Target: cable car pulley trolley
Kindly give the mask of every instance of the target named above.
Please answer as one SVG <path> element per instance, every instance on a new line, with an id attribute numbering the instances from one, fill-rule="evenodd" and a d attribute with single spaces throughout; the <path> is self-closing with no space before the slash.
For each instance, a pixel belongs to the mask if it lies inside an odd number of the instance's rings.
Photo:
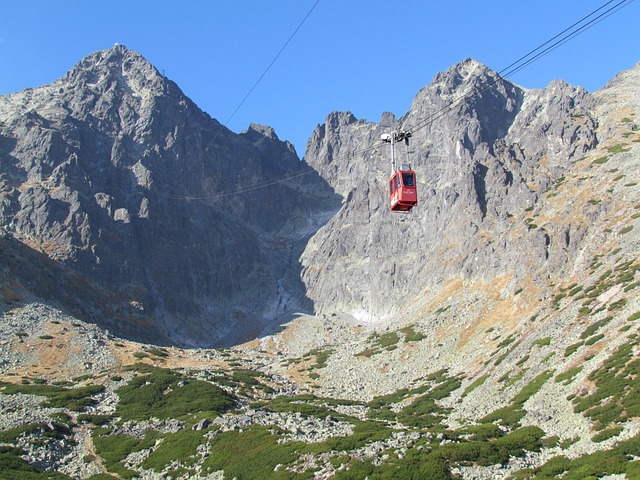
<path id="1" fill-rule="evenodd" d="M 411 133 L 402 131 L 403 132 L 393 132 L 390 134 L 383 134 L 381 138 L 383 142 L 391 143 L 391 155 L 392 173 L 389 182 L 390 210 L 393 212 L 401 212 L 408 213 L 417 203 L 417 192 L 416 175 L 409 164 L 402 164 L 400 168 L 396 168 L 395 159 L 395 144 L 400 141 L 404 141 L 407 148 L 407 156 L 408 154 L 408 146 Z"/>

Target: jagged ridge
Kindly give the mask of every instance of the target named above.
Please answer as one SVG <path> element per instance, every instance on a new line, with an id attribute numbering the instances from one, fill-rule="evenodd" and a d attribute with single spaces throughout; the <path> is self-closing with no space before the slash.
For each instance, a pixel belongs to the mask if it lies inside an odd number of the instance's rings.
<path id="1" fill-rule="evenodd" d="M 43 252 L 105 292 L 103 302 L 92 291 L 74 290 L 79 302 L 63 302 L 73 311 L 127 337 L 188 345 L 223 344 L 259 334 L 264 327 L 290 311 L 310 309 L 296 274 L 295 253 L 301 240 L 313 230 L 298 231 L 290 225 L 307 221 L 312 229 L 332 207 L 331 192 L 316 174 L 297 175 L 305 170 L 291 144 L 279 140 L 272 128 L 253 125 L 238 136 L 197 108 L 174 83 L 164 77 L 139 54 L 120 45 L 90 55 L 54 84 L 4 97 L 0 100 L 2 175 L 2 229 L 29 248 Z M 296 182 L 273 182 L 286 177 L 296 177 Z M 153 332 L 142 326 L 151 323 Z"/>

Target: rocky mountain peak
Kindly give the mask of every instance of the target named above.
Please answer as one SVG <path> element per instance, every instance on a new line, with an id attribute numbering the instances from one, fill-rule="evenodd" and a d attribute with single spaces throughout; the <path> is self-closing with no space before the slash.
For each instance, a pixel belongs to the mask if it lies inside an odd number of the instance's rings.
<path id="1" fill-rule="evenodd" d="M 608 101 L 560 81 L 538 90 L 522 89 L 475 60 L 467 59 L 434 77 L 417 95 L 405 115 L 384 114 L 379 124 L 358 119 L 350 112 L 331 112 L 310 136 L 302 163 L 289 143 L 280 141 L 272 127 L 253 124 L 239 135 L 229 131 L 199 109 L 139 54 L 117 46 L 89 55 L 60 80 L 49 86 L 0 98 L 0 151 L 3 161 L 1 210 L 4 230 L 14 238 L 105 288 L 117 299 L 108 305 L 143 305 L 144 315 L 127 307 L 110 317 L 110 327 L 131 334 L 144 319 L 154 325 L 163 341 L 190 344 L 229 342 L 256 334 L 291 311 L 341 312 L 360 320 L 379 321 L 402 315 L 405 304 L 454 277 L 472 282 L 508 277 L 503 292 L 517 291 L 525 281 L 540 283 L 540 295 L 549 294 L 546 279 L 578 261 L 587 227 L 551 222 L 542 229 L 525 220 L 524 213 L 545 201 L 544 193 L 564 178 L 574 162 L 595 149 L 604 131 L 594 114 Z M 398 145 L 397 162 L 410 163 L 418 174 L 419 204 L 409 217 L 389 214 L 387 184 L 391 168 L 389 145 L 381 142 L 381 134 L 401 129 L 412 133 L 409 145 Z M 602 91 L 626 93 L 613 87 Z"/>
<path id="2" fill-rule="evenodd" d="M 270 139 L 279 139 L 275 131 L 272 127 L 258 124 L 252 122 L 249 127 L 246 131 L 241 132 L 252 138 L 257 138 L 264 137 Z"/>
<path id="3" fill-rule="evenodd" d="M 396 316 L 404 300 L 459 274 L 470 281 L 507 275 L 512 289 L 527 277 L 543 280 L 553 271 L 560 272 L 580 253 L 579 243 L 562 241 L 566 226 L 556 225 L 545 228 L 514 228 L 513 219 L 542 200 L 542 194 L 565 175 L 572 162 L 597 147 L 597 122 L 591 112 L 595 99 L 583 89 L 558 81 L 541 90 L 526 90 L 500 77 L 497 73 L 474 60 L 467 59 L 440 74 L 417 94 L 408 112 L 398 119 L 387 115 L 385 125 L 361 121 L 346 113 L 334 113 L 312 134 L 305 157 L 344 198 L 343 208 L 313 240 L 303 258 L 305 280 L 317 308 L 344 308 L 356 318 L 372 320 Z M 386 184 L 389 174 L 390 148 L 380 142 L 380 134 L 395 130 L 411 131 L 410 146 L 398 145 L 396 161 L 410 163 L 418 174 L 419 203 L 407 222 L 387 211 Z M 323 283 L 318 265 L 341 273 L 337 280 Z M 347 248 L 348 243 L 357 252 L 364 252 L 364 262 Z M 481 231 L 489 236 L 478 240 Z"/>
<path id="4" fill-rule="evenodd" d="M 475 59 L 467 58 L 456 64 L 455 64 L 445 71 L 436 74 L 432 80 L 432 85 L 440 88 L 442 92 L 451 93 L 462 85 L 476 83 L 485 77 L 489 76 L 495 79 L 497 77 L 497 73 Z"/>
<path id="5" fill-rule="evenodd" d="M 95 52 L 87 56 L 77 64 L 63 77 L 62 81 L 73 87 L 87 87 L 101 91 L 106 91 L 117 86 L 123 88 L 129 89 L 132 94 L 140 96 L 147 95 L 161 95 L 166 92 L 169 81 L 158 72 L 156 68 L 152 65 L 141 55 L 135 51 L 127 49 L 124 45 L 116 44 L 112 48 Z"/>
<path id="6" fill-rule="evenodd" d="M 273 181 L 298 174 L 304 168 L 291 144 L 280 141 L 272 127 L 253 125 L 244 135 L 231 132 L 192 103 L 173 82 L 166 79 L 138 53 L 119 45 L 89 55 L 53 84 L 0 98 L 0 154 L 3 166 L 0 205 L 4 232 L 39 252 L 55 257 L 62 271 L 55 276 L 66 280 L 65 272 L 86 278 L 87 288 L 76 291 L 78 300 L 71 302 L 78 315 L 97 317 L 104 326 L 123 335 L 163 343 L 198 345 L 226 342 L 254 334 L 290 308 L 305 309 L 306 301 L 295 275 L 297 243 L 310 233 L 291 235 L 285 224 L 300 214 L 308 218 L 305 233 L 317 228 L 314 217 L 327 208 L 332 209 L 330 191 L 319 177 L 307 174 L 292 184 Z M 99 302 L 93 288 L 106 292 Z M 294 194 L 295 188 L 312 193 Z M 119 313 L 104 314 L 106 308 Z M 140 328 L 148 322 L 153 329 Z M 50 291 L 69 288 L 67 284 Z"/>

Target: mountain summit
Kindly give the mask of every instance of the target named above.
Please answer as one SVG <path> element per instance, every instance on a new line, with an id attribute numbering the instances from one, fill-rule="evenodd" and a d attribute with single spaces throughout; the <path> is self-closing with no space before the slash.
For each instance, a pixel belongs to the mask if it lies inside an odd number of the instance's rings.
<path id="1" fill-rule="evenodd" d="M 41 291 L 50 293 L 78 314 L 91 318 L 121 335 L 142 340 L 189 345 L 209 345 L 235 341 L 259 333 L 264 323 L 290 310 L 310 308 L 294 271 L 296 246 L 324 209 L 331 209 L 331 190 L 299 160 L 291 143 L 280 141 L 272 128 L 252 124 L 246 132 L 234 134 L 202 111 L 139 54 L 120 45 L 89 55 L 53 84 L 0 98 L 0 154 L 2 158 L 2 194 L 1 207 L 4 231 L 24 246 L 55 260 L 51 276 L 24 279 Z M 303 233 L 290 228 L 292 221 L 308 222 L 310 226 Z M 297 182 L 277 182 L 291 175 Z M 77 275 L 84 279 L 82 288 L 78 288 Z"/>
<path id="2" fill-rule="evenodd" d="M 358 317 L 372 319 L 395 316 L 426 291 L 451 280 L 492 282 L 497 278 L 507 279 L 504 292 L 520 290 L 526 284 L 535 286 L 535 297 L 549 295 L 546 280 L 570 268 L 585 247 L 579 243 L 589 225 L 559 218 L 534 228 L 530 213 L 544 207 L 547 192 L 562 180 L 576 160 L 597 147 L 597 121 L 593 114 L 594 98 L 581 88 L 556 81 L 543 90 L 527 90 L 509 82 L 479 62 L 468 59 L 439 74 L 418 93 L 406 115 L 398 119 L 387 113 L 380 124 L 358 120 L 350 113 L 333 113 L 311 136 L 305 158 L 346 200 L 341 210 L 311 242 L 303 257 L 303 277 L 317 309 L 343 309 Z M 401 162 L 410 163 L 418 174 L 419 206 L 408 216 L 388 214 L 385 190 L 390 171 L 390 148 L 378 140 L 391 130 L 412 132 L 409 148 L 399 144 L 397 152 Z M 332 281 L 323 273 L 329 268 L 341 273 Z"/>

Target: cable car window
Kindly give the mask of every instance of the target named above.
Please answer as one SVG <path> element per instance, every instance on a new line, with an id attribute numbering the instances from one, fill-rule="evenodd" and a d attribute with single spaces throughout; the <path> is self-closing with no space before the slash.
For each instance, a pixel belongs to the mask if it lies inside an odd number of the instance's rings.
<path id="1" fill-rule="evenodd" d="M 394 175 L 391 179 L 389 184 L 390 188 L 390 194 L 393 194 L 400 186 L 400 180 L 399 175 Z"/>
<path id="2" fill-rule="evenodd" d="M 404 186 L 409 187 L 413 187 L 414 185 L 414 177 L 413 173 L 402 173 L 402 181 Z"/>

